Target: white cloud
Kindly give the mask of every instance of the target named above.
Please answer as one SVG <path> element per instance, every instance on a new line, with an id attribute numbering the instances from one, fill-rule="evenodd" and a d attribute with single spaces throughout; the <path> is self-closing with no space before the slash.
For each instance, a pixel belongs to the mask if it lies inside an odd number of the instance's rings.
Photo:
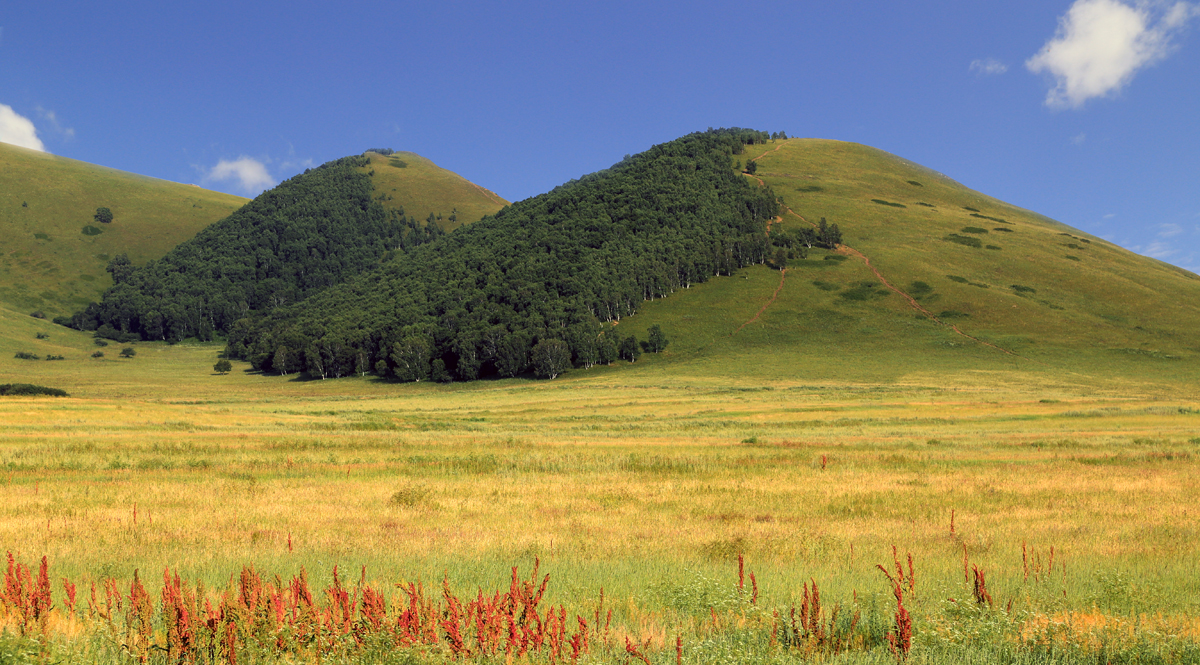
<path id="1" fill-rule="evenodd" d="M 1166 223 L 1158 225 L 1158 230 L 1157 237 L 1165 239 L 1177 236 L 1183 233 L 1184 229 L 1179 225 L 1171 223 Z"/>
<path id="2" fill-rule="evenodd" d="M 0 142 L 6 143 L 44 152 L 45 148 L 43 142 L 38 138 L 36 129 L 32 121 L 18 114 L 9 106 L 0 103 Z"/>
<path id="3" fill-rule="evenodd" d="M 987 58 L 985 59 L 977 59 L 972 61 L 969 67 L 969 71 L 981 75 L 997 75 L 1006 73 L 1008 68 L 1005 64 L 993 58 Z"/>
<path id="4" fill-rule="evenodd" d="M 1108 213 L 1103 216 L 1103 219 L 1112 219 L 1118 216 L 1114 213 Z"/>
<path id="5" fill-rule="evenodd" d="M 1070 140 L 1075 145 L 1083 145 L 1086 141 L 1086 133 L 1081 133 Z"/>
<path id="6" fill-rule="evenodd" d="M 244 155 L 235 160 L 221 160 L 203 177 L 205 182 L 219 182 L 234 181 L 242 191 L 248 194 L 255 195 L 266 189 L 274 186 L 276 182 L 268 172 L 264 163 Z"/>
<path id="7" fill-rule="evenodd" d="M 1049 73 L 1057 84 L 1047 93 L 1046 104 L 1053 108 L 1078 108 L 1089 99 L 1116 93 L 1129 82 L 1137 71 L 1166 57 L 1172 50 L 1172 39 L 1193 17 L 1200 16 L 1200 5 L 1179 1 L 1168 6 L 1165 0 L 1138 0 L 1134 6 L 1122 0 L 1077 0 L 1060 20 L 1056 36 L 1046 43 L 1039 53 L 1026 61 L 1026 67 L 1033 73 Z"/>
<path id="8" fill-rule="evenodd" d="M 53 131 L 61 135 L 68 140 L 73 139 L 75 135 L 75 129 L 68 127 L 64 127 L 59 121 L 54 111 L 45 109 L 39 106 L 36 110 L 39 116 L 48 122 Z"/>

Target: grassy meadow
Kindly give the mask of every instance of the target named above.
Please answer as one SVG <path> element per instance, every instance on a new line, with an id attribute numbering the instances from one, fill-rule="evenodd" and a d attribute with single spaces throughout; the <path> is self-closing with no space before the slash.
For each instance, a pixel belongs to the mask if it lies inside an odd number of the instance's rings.
<path id="1" fill-rule="evenodd" d="M 399 385 L 368 378 L 316 381 L 253 374 L 242 365 L 226 376 L 211 371 L 220 346 L 139 344 L 133 359 L 86 357 L 91 338 L 58 328 L 58 344 L 77 352 L 61 362 L 0 359 L 5 380 L 68 388 L 72 397 L 0 399 L 0 544 L 30 566 L 46 555 L 58 597 L 60 576 L 84 585 L 111 577 L 126 585 L 135 568 L 152 581 L 163 568 L 221 590 L 244 565 L 286 578 L 304 570 L 324 584 L 336 565 L 386 589 L 401 581 L 448 582 L 466 596 L 508 586 L 510 566 L 550 574 L 547 601 L 587 616 L 603 588 L 620 627 L 588 656 L 597 662 L 626 662 L 625 636 L 655 663 L 675 660 L 674 638 L 683 639 L 685 662 L 784 662 L 814 653 L 771 644 L 773 612 L 802 602 L 806 582 L 818 581 L 828 613 L 835 603 L 860 611 L 877 644 L 838 656 L 864 662 L 894 659 L 880 635 L 891 626 L 895 601 L 877 563 L 892 567 L 892 546 L 914 558 L 914 662 L 953 662 L 963 652 L 983 663 L 1035 657 L 1094 658 L 1100 635 L 1113 653 L 1177 654 L 1161 662 L 1187 662 L 1200 635 L 1197 530 L 1200 399 L 1191 382 L 1133 375 L 1088 376 L 1030 361 L 1022 368 L 976 360 L 930 366 L 915 357 L 871 378 L 871 362 L 840 380 L 830 370 L 804 371 L 816 354 L 787 356 L 793 369 L 755 376 L 768 359 L 734 364 L 750 371 L 721 375 L 689 349 L 707 344 L 681 335 L 678 352 L 568 375 L 556 381 L 507 380 L 445 385 Z M 53 642 L 59 652 L 134 659 L 133 651 L 95 637 Z M 963 556 L 985 573 L 994 609 L 976 610 Z M 737 593 L 739 553 L 762 595 L 750 605 L 750 581 Z M 670 299 L 647 306 L 645 320 L 669 318 Z M 420 658 L 453 658 L 432 646 Z"/>

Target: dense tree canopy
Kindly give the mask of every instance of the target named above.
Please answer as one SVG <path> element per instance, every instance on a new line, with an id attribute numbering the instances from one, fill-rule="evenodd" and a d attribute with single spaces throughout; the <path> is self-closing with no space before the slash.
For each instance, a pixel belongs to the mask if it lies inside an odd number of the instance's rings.
<path id="1" fill-rule="evenodd" d="M 58 322 L 85 330 L 103 330 L 155 340 L 210 339 L 215 331 L 227 331 L 236 320 L 296 302 L 376 266 L 385 255 L 440 235 L 438 227 L 407 218 L 402 212 L 385 210 L 372 196 L 371 178 L 359 168 L 370 163 L 366 157 L 347 157 L 301 174 L 260 196 L 156 261 L 135 270 L 123 255 L 108 265 L 115 283 L 99 303 Z"/>
<path id="2" fill-rule="evenodd" d="M 772 192 L 735 173 L 731 160 L 746 144 L 767 141 L 768 134 L 735 128 L 693 134 L 627 158 L 611 168 L 562 185 L 549 193 L 511 205 L 495 215 L 409 250 L 405 256 L 316 295 L 297 305 L 275 309 L 262 318 L 245 317 L 230 328 L 228 352 L 265 371 L 288 372 L 303 368 L 316 376 L 345 376 L 364 366 L 408 382 L 432 379 L 436 368 L 465 381 L 489 374 L 513 376 L 530 370 L 538 343 L 549 339 L 568 347 L 572 364 L 585 367 L 614 360 L 620 347 L 631 360 L 641 351 L 637 343 L 618 338 L 613 324 L 636 311 L 640 303 L 767 258 L 766 220 L 777 214 L 779 206 Z M 546 373 L 545 353 L 539 353 L 539 373 Z M 542 344 L 541 352 L 562 347 Z"/>

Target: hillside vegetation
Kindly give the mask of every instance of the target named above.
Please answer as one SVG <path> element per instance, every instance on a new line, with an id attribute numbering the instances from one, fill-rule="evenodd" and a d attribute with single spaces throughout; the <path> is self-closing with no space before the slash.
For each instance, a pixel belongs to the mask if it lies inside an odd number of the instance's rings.
<path id="1" fill-rule="evenodd" d="M 296 302 L 378 265 L 382 260 L 444 234 L 441 213 L 430 210 L 425 221 L 408 212 L 414 207 L 448 209 L 445 224 L 465 223 L 486 212 L 494 212 L 504 201 L 454 175 L 412 155 L 412 166 L 395 155 L 368 154 L 336 160 L 288 180 L 182 244 L 162 258 L 137 269 L 129 267 L 113 274 L 117 284 L 97 303 L 61 321 L 80 330 L 99 330 L 103 337 L 178 341 L 190 337 L 209 340 L 215 332 L 228 331 L 235 320 Z"/>
<path id="2" fill-rule="evenodd" d="M 105 269 L 111 259 L 125 253 L 136 264 L 160 257 L 173 247 L 243 205 L 246 199 L 193 186 L 140 176 L 6 144 L 0 143 L 0 274 L 0 306 L 27 314 L 38 310 L 50 317 L 66 314 L 98 298 L 113 283 Z M 95 213 L 101 207 L 111 210 L 112 222 L 96 222 Z"/>
<path id="3" fill-rule="evenodd" d="M 635 313 L 640 304 L 764 260 L 767 244 L 765 223 L 779 211 L 772 192 L 749 183 L 729 168 L 731 157 L 767 135 L 747 130 L 721 130 L 695 134 L 653 148 L 605 170 L 508 207 L 495 215 L 417 248 L 377 269 L 287 310 L 277 310 L 268 322 L 239 324 L 230 336 L 230 352 L 263 370 L 287 373 L 302 370 L 323 377 L 372 372 L 410 381 L 472 379 L 489 374 L 515 376 L 535 365 L 539 374 L 551 376 L 569 367 L 611 363 L 619 355 L 618 340 L 600 325 Z M 634 340 L 620 340 L 631 357 L 638 352 Z"/>
<path id="4" fill-rule="evenodd" d="M 756 177 L 771 187 L 785 203 L 780 222 L 771 226 L 772 239 L 811 227 L 823 218 L 843 228 L 842 246 L 835 252 L 810 250 L 806 259 L 789 258 L 785 273 L 762 264 L 649 304 L 620 324 L 625 333 L 643 337 L 651 326 L 660 326 L 673 340 L 667 354 L 640 369 L 629 368 L 641 381 L 665 371 L 682 376 L 755 375 L 767 380 L 929 381 L 961 372 L 1039 371 L 1047 365 L 1067 369 L 1084 381 L 1116 376 L 1200 379 L 1200 349 L 1190 332 L 1200 325 L 1200 278 L 1186 271 L 1136 254 L 1044 217 L 983 195 L 929 170 L 873 148 L 838 141 L 791 139 L 756 147 Z"/>

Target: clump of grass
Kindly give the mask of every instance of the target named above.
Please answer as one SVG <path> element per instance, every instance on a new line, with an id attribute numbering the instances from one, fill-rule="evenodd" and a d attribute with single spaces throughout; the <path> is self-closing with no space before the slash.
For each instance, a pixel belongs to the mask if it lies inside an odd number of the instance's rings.
<path id="1" fill-rule="evenodd" d="M 980 248 L 984 245 L 978 238 L 963 236 L 952 233 L 942 238 L 941 240 L 975 248 Z"/>
<path id="2" fill-rule="evenodd" d="M 995 222 L 1009 224 L 1013 224 L 1005 219 L 976 213 L 969 216 L 976 218 L 983 219 Z"/>
<path id="3" fill-rule="evenodd" d="M 1034 293 L 1038 291 L 1034 288 L 1022 285 L 1014 284 L 1009 286 L 1013 291 L 1019 294 Z"/>
<path id="4" fill-rule="evenodd" d="M 417 485 L 408 485 L 393 493 L 389 500 L 390 505 L 408 508 L 412 508 L 424 503 L 430 494 L 430 492 L 427 488 Z"/>
<path id="5" fill-rule="evenodd" d="M 50 396 L 63 397 L 70 396 L 65 391 L 55 388 L 51 388 L 30 384 L 17 383 L 19 384 L 0 384 L 0 396 Z"/>
<path id="6" fill-rule="evenodd" d="M 980 234 L 984 234 L 988 233 L 988 230 L 980 227 L 969 226 L 961 228 L 961 232 L 965 233 Z"/>
<path id="7" fill-rule="evenodd" d="M 918 181 L 912 180 L 908 180 L 907 183 L 911 185 L 919 187 L 923 187 L 923 184 Z"/>
<path id="8" fill-rule="evenodd" d="M 17 359 L 30 360 L 39 360 L 42 358 L 40 356 L 26 351 L 19 351 L 13 356 Z"/>
<path id="9" fill-rule="evenodd" d="M 920 299 L 925 296 L 927 296 L 933 292 L 933 287 L 926 282 L 917 280 L 911 283 L 908 289 L 909 295 L 916 299 Z"/>
<path id="10" fill-rule="evenodd" d="M 917 205 L 930 208 L 935 208 L 936 206 L 932 204 L 925 202 L 920 202 L 916 202 L 916 206 Z"/>
<path id="11" fill-rule="evenodd" d="M 963 209 L 969 211 L 976 212 L 974 213 L 978 213 L 981 212 L 977 209 L 972 207 L 967 206 L 963 206 Z"/>
<path id="12" fill-rule="evenodd" d="M 806 185 L 808 186 L 796 187 L 795 191 L 803 193 L 813 193 L 825 191 L 823 187 L 818 185 Z"/>
<path id="13" fill-rule="evenodd" d="M 895 202 L 891 202 L 886 200 L 880 199 L 871 199 L 872 202 L 881 205 L 900 208 L 908 208 L 905 204 Z"/>
<path id="14" fill-rule="evenodd" d="M 1081 258 L 1077 256 L 1071 255 L 1065 255 L 1065 258 L 1069 260 L 1076 261 L 1081 261 Z"/>
<path id="15" fill-rule="evenodd" d="M 938 318 L 944 320 L 960 319 L 969 318 L 970 314 L 955 310 L 943 310 L 938 314 Z"/>
<path id="16" fill-rule="evenodd" d="M 990 250 L 999 250 L 1003 249 L 999 246 L 990 244 L 985 246 L 985 249 Z"/>
<path id="17" fill-rule="evenodd" d="M 1011 229 L 1004 227 L 998 227 L 991 229 L 994 231 L 1008 233 L 1010 233 L 1015 232 Z"/>
<path id="18" fill-rule="evenodd" d="M 947 275 L 946 278 L 954 282 L 966 284 L 970 281 L 967 278 L 955 275 Z"/>
<path id="19" fill-rule="evenodd" d="M 842 262 L 847 260 L 847 257 L 842 255 L 836 254 L 827 254 L 823 260 L 827 261 Z"/>
<path id="20" fill-rule="evenodd" d="M 858 283 L 838 295 L 844 300 L 859 302 L 867 301 L 887 297 L 891 292 L 884 288 L 877 282 L 864 281 Z"/>
<path id="21" fill-rule="evenodd" d="M 91 225 L 85 225 L 82 230 L 82 235 L 93 236 L 99 235 L 104 232 L 99 228 Z"/>
<path id="22" fill-rule="evenodd" d="M 819 280 L 815 280 L 811 283 L 822 291 L 835 291 L 841 288 L 837 285 L 826 282 Z"/>

